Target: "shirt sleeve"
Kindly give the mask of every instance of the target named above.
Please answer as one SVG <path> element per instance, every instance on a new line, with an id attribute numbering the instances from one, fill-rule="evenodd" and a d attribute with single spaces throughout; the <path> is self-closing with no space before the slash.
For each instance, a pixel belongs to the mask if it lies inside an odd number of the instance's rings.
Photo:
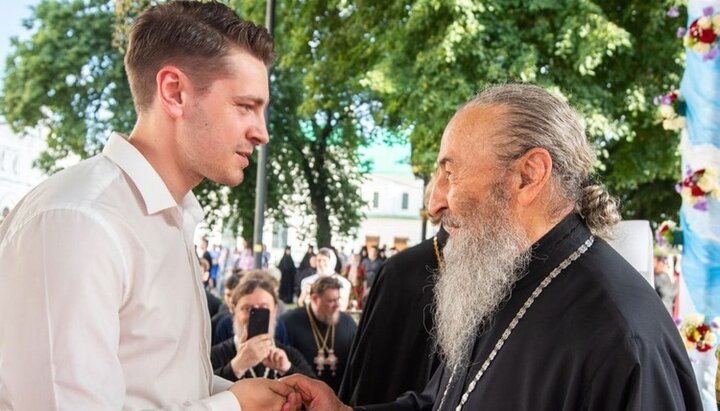
<path id="1" fill-rule="evenodd" d="M 122 303 L 124 262 L 116 241 L 96 218 L 73 210 L 54 210 L 34 217 L 1 244 L 0 259 L 4 263 L 0 293 L 0 334 L 13 337 L 0 339 L 0 353 L 4 360 L 0 379 L 6 383 L 10 402 L 15 409 L 78 409 L 121 409 L 125 393 L 125 383 L 118 357 L 119 333 L 119 309 Z"/>
<path id="2" fill-rule="evenodd" d="M 47 211 L 32 218 L 0 243 L 0 261 L 4 262 L 0 275 L 0 355 L 3 365 L 0 369 L 0 379 L 5 385 L 0 392 L 0 404 L 10 404 L 10 409 L 25 410 L 99 410 L 120 409 L 124 408 L 126 391 L 125 377 L 119 358 L 120 334 L 120 315 L 129 268 L 125 257 L 127 252 L 114 230 L 99 216 L 71 209 Z M 174 410 L 240 410 L 239 404 L 232 393 L 224 392 L 205 399 L 165 407 Z"/>

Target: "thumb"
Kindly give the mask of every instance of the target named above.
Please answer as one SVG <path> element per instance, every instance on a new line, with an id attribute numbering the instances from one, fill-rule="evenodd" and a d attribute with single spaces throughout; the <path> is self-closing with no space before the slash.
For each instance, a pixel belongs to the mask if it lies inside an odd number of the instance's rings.
<path id="1" fill-rule="evenodd" d="M 271 391 L 280 396 L 287 397 L 294 392 L 291 386 L 287 385 L 281 381 L 273 380 L 266 380 L 269 384 L 268 387 Z"/>
<path id="2" fill-rule="evenodd" d="M 306 382 L 307 377 L 300 374 L 295 374 L 290 376 L 282 378 L 277 381 L 279 381 L 294 389 L 298 393 L 300 394 L 304 402 L 308 402 L 313 400 L 314 396 L 310 387 Z"/>

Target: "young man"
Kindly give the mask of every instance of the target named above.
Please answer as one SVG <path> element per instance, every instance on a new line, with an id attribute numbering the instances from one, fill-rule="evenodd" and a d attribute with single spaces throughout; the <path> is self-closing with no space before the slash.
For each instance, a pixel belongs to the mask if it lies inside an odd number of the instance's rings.
<path id="1" fill-rule="evenodd" d="M 202 218 L 202 211 L 191 190 L 205 178 L 234 187 L 241 182 L 254 147 L 269 142 L 263 113 L 268 101 L 267 68 L 273 58 L 273 43 L 267 31 L 241 19 L 226 6 L 216 3 L 172 2 L 150 8 L 137 18 L 130 34 L 125 64 L 138 118 L 130 136 L 112 133 L 102 153 L 54 175 L 27 195 L 0 227 L 0 258 L 5 264 L 0 276 L 0 399 L 3 409 L 29 410 L 80 409 L 145 409 L 158 408 L 232 410 L 277 409 L 293 394 L 284 385 L 267 380 L 245 380 L 231 386 L 226 380 L 214 379 L 209 357 L 210 326 L 199 267 L 192 243 L 193 230 Z M 29 250 L 38 253 L 39 258 L 16 258 Z M 20 317 L 15 310 L 20 305 L 27 308 Z"/>

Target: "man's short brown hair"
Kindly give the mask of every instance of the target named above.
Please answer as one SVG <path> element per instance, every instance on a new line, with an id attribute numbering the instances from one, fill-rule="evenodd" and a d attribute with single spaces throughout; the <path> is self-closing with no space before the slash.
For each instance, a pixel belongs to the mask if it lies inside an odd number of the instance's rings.
<path id="1" fill-rule="evenodd" d="M 313 284 L 310 291 L 311 295 L 317 295 L 322 296 L 325 291 L 329 289 L 340 290 L 342 287 L 340 281 L 332 276 L 325 276 L 317 279 Z"/>
<path id="2" fill-rule="evenodd" d="M 149 8 L 139 15 L 131 28 L 125 62 L 125 66 L 136 109 L 138 113 L 148 108 L 154 99 L 156 87 L 156 75 L 164 65 L 171 64 L 181 69 L 193 81 L 193 85 L 201 94 L 208 89 L 211 82 L 227 74 L 227 64 L 225 57 L 235 48 L 246 52 L 270 66 L 274 58 L 273 40 L 267 30 L 241 18 L 232 10 L 222 4 L 214 2 L 202 3 L 194 1 L 174 1 Z"/>

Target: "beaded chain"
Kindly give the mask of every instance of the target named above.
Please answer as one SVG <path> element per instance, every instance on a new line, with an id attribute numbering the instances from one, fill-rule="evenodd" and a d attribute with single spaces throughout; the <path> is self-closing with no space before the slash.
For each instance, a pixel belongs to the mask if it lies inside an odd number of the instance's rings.
<path id="1" fill-rule="evenodd" d="M 484 374 L 514 329 L 530 307 L 545 288 L 565 269 L 576 260 L 590 248 L 594 242 L 594 236 L 591 235 L 580 247 L 563 261 L 552 271 L 547 276 L 536 288 L 517 313 L 495 345 L 478 372 L 468 386 L 455 410 L 460 411 L 467 401 L 471 393 L 479 380 Z M 438 410 L 442 411 L 442 407 L 456 372 L 454 367 L 445 389 Z"/>

